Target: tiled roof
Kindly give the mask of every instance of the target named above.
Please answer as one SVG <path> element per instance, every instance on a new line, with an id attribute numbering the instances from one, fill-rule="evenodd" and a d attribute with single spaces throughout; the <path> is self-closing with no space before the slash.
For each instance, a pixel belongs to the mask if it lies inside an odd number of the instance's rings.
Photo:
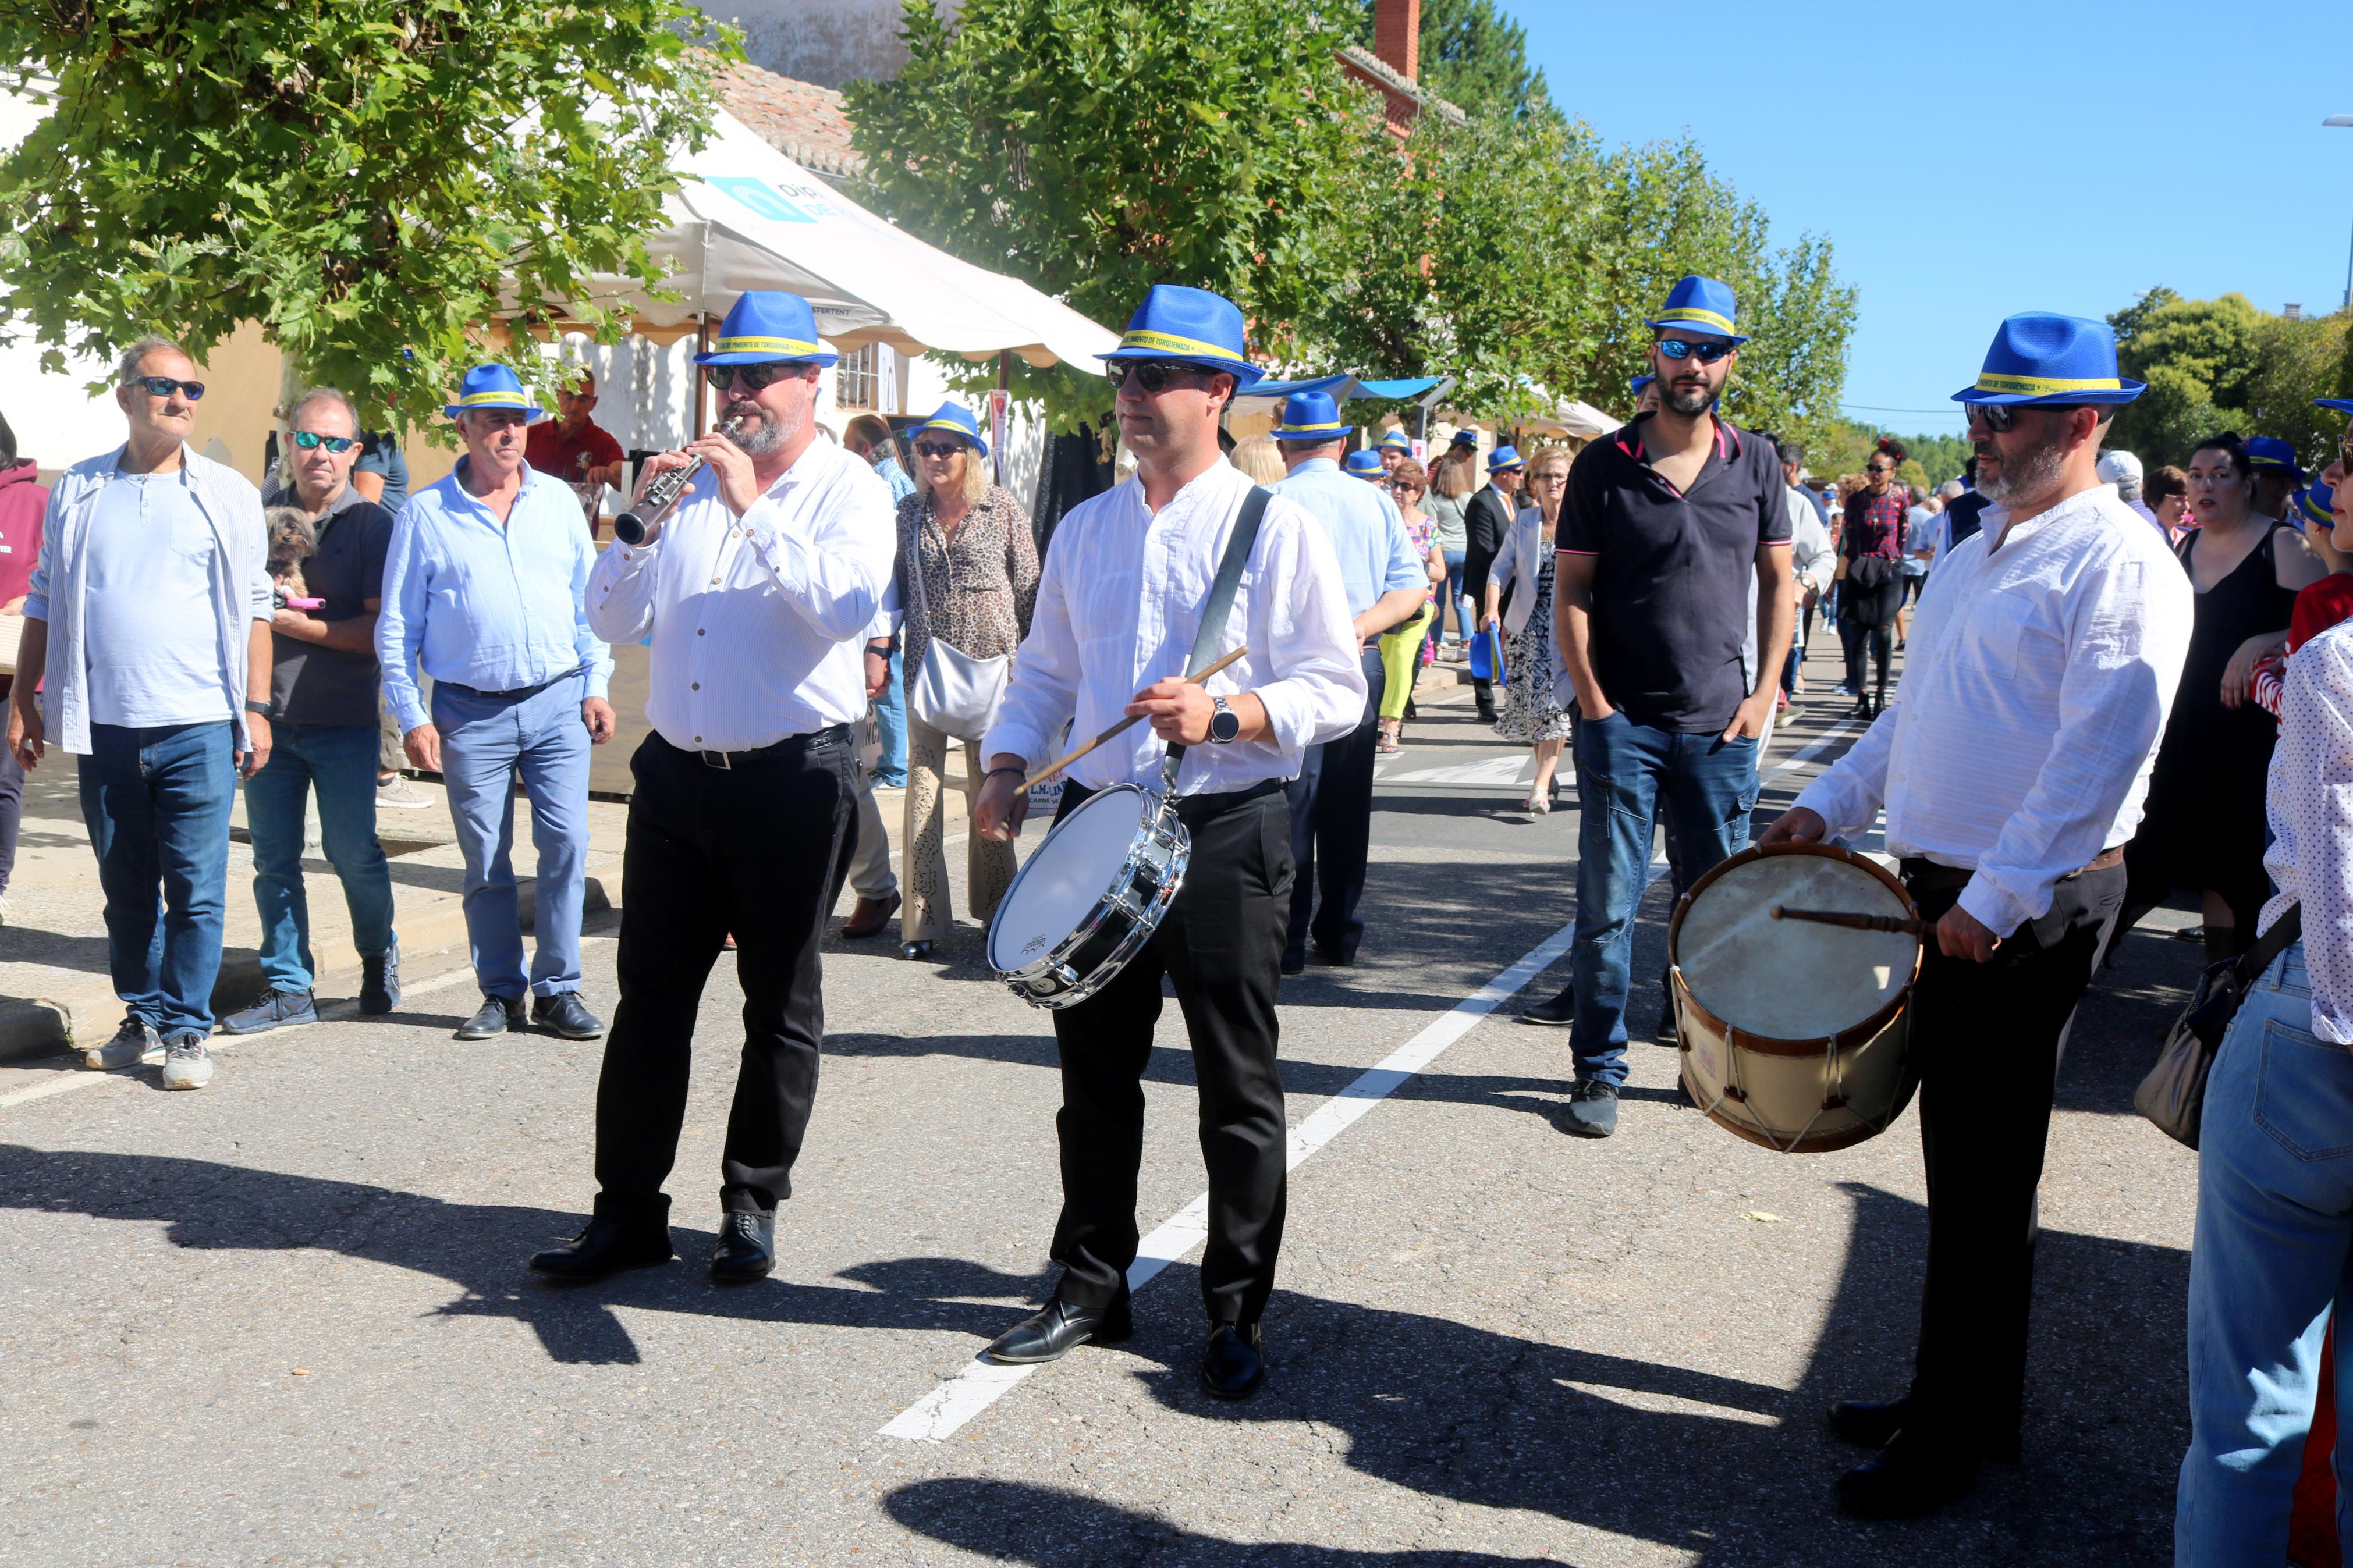
<path id="1" fill-rule="evenodd" d="M 785 77 L 744 62 L 727 67 L 719 77 L 723 107 L 778 150 L 818 175 L 838 180 L 860 177 L 864 159 L 851 147 L 851 131 L 839 91 Z"/>

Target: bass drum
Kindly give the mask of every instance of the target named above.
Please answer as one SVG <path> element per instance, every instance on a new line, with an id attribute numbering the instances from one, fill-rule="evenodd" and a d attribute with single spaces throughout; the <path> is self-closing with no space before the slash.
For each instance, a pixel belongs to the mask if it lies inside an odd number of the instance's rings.
<path id="1" fill-rule="evenodd" d="M 1112 980 L 1149 941 L 1182 884 L 1189 856 L 1189 835 L 1170 799 L 1123 784 L 1093 794 L 1064 816 L 1020 867 L 990 923 L 986 957 L 1003 983 L 1031 1005 L 1055 1010 L 1080 1003 Z"/>
<path id="2" fill-rule="evenodd" d="M 1884 1131 L 1902 1112 L 1917 1085 L 1917 1070 L 1907 1058 L 1910 995 L 1924 955 L 1917 937 L 1772 918 L 1775 905 L 1916 920 L 1917 909 L 1896 877 L 1862 855 L 1829 846 L 1778 843 L 1736 853 L 1699 878 L 1677 905 L 1668 942 L 1684 1085 L 1711 1120 L 1746 1140 L 1785 1153 L 1843 1149 Z"/>

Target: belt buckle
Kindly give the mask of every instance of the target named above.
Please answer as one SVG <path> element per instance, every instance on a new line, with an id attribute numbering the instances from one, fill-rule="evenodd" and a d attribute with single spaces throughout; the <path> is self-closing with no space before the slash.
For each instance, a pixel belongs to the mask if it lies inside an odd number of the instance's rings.
<path id="1" fill-rule="evenodd" d="M 704 749 L 698 751 L 698 755 L 705 766 L 732 771 L 733 764 L 728 752 L 723 751 Z"/>

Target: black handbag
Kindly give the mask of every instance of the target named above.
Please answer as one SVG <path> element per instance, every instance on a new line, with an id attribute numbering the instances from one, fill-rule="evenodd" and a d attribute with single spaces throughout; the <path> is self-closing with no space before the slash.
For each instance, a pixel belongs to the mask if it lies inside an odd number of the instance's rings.
<path id="1" fill-rule="evenodd" d="M 2199 1147 L 2200 1125 L 2208 1079 L 2222 1041 L 2248 992 L 2280 954 L 2301 937 L 2300 904 L 2292 905 L 2247 952 L 2205 969 L 2190 999 L 2170 1026 L 2157 1062 L 2134 1092 L 2135 1109 L 2170 1137 L 2194 1150 Z"/>

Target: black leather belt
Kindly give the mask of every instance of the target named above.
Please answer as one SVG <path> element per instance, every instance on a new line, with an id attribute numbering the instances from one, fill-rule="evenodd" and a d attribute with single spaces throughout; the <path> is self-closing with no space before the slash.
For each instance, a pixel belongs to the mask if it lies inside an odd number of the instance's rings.
<path id="1" fill-rule="evenodd" d="M 1949 867 L 1917 857 L 1906 857 L 1900 861 L 1901 877 L 1915 893 L 1935 893 L 1965 888 L 1975 875 L 1973 868 Z M 2123 863 L 2125 851 L 2119 847 L 2105 850 L 2085 865 L 2057 879 L 2062 882 L 2088 873 L 2112 868 Z"/>
<path id="2" fill-rule="evenodd" d="M 839 722 L 807 733 L 788 737 L 763 747 L 735 751 L 678 747 L 657 733 L 655 737 L 671 749 L 696 758 L 708 767 L 731 771 L 737 767 L 779 758 L 817 744 L 849 742 L 849 727 Z"/>
<path id="3" fill-rule="evenodd" d="M 554 680 L 525 688 L 504 691 L 487 691 L 452 681 L 438 680 L 434 683 L 437 689 L 443 689 L 475 698 L 501 700 L 519 700 L 539 693 L 558 681 Z M 569 676 L 556 678 L 560 681 Z"/>

